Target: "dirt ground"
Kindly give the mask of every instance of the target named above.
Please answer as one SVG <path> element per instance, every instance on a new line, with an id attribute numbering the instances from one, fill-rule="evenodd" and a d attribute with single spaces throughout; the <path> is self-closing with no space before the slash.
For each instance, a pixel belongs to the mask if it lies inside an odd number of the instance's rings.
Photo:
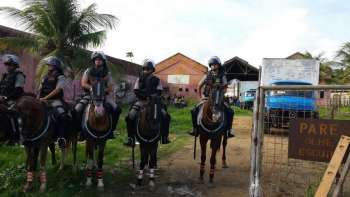
<path id="1" fill-rule="evenodd" d="M 230 168 L 222 168 L 221 161 L 221 151 L 217 158 L 217 164 L 215 173 L 214 184 L 212 185 L 208 183 L 209 165 L 208 152 L 207 155 L 206 172 L 204 182 L 200 182 L 198 178 L 199 176 L 200 148 L 201 147 L 197 146 L 197 158 L 195 162 L 193 159 L 193 143 L 186 146 L 181 150 L 171 155 L 169 158 L 159 161 L 158 165 L 159 169 L 157 172 L 158 176 L 156 180 L 156 188 L 150 189 L 147 185 L 147 179 L 144 180 L 144 185 L 146 186 L 134 188 L 134 184 L 129 184 L 133 189 L 129 196 L 142 196 L 146 197 L 161 196 L 192 196 L 205 197 L 218 196 L 223 197 L 244 196 L 248 196 L 250 164 L 250 135 L 252 124 L 252 117 L 235 117 L 234 124 L 236 137 L 229 139 L 227 150 L 227 161 Z"/>

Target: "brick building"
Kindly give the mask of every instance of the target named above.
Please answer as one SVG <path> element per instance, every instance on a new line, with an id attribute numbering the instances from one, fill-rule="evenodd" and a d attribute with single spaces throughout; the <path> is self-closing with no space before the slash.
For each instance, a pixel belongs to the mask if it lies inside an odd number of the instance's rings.
<path id="1" fill-rule="evenodd" d="M 198 90 L 198 83 L 208 71 L 208 67 L 207 67 L 188 57 L 180 53 L 178 53 L 160 62 L 156 65 L 156 69 L 155 74 L 157 76 L 161 79 L 162 83 L 166 90 L 168 90 L 168 94 L 172 97 L 178 95 L 184 96 L 186 98 L 199 99 Z"/>

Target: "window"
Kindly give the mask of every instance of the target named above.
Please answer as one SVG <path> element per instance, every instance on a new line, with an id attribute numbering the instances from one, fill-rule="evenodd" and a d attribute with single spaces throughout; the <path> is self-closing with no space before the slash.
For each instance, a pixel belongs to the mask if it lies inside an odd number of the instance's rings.
<path id="1" fill-rule="evenodd" d="M 194 89 L 194 92 L 197 92 L 197 89 Z"/>
<path id="2" fill-rule="evenodd" d="M 184 90 L 187 92 L 190 90 L 187 88 Z"/>
<path id="3" fill-rule="evenodd" d="M 179 88 L 179 90 L 181 93 L 183 89 L 181 88 Z"/>
<path id="4" fill-rule="evenodd" d="M 323 99 L 324 97 L 324 91 L 320 91 L 320 98 Z"/>

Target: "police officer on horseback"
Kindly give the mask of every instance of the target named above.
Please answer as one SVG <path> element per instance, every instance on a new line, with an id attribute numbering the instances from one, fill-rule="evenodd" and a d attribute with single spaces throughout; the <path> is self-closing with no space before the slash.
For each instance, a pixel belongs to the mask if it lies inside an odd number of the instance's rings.
<path id="1" fill-rule="evenodd" d="M 106 85 L 105 89 L 107 93 L 106 104 L 110 111 L 112 115 L 112 131 L 115 130 L 118 119 L 121 112 L 121 108 L 115 103 L 112 97 L 114 89 L 114 84 L 111 73 L 110 73 L 106 62 L 107 60 L 105 54 L 99 51 L 97 52 L 93 52 L 91 56 L 91 60 L 93 64 L 90 68 L 86 69 L 82 77 L 81 85 L 85 92 L 85 94 L 82 99 L 78 102 L 74 108 L 79 129 L 82 130 L 81 126 L 82 118 L 85 108 L 89 102 L 90 98 L 90 91 L 92 91 L 92 86 L 93 80 L 98 79 L 104 80 Z M 113 138 L 113 132 L 111 132 L 109 138 Z"/>
<path id="2" fill-rule="evenodd" d="M 225 89 L 226 88 L 227 88 L 228 83 L 225 74 L 224 70 L 222 68 L 221 61 L 217 56 L 213 56 L 213 57 L 209 59 L 208 64 L 211 69 L 207 74 L 199 83 L 199 93 L 203 99 L 201 100 L 205 100 L 209 97 L 210 93 L 210 85 L 216 82 L 219 82 L 221 87 Z M 234 137 L 232 126 L 233 117 L 234 113 L 232 109 L 225 102 L 224 109 L 226 114 L 228 118 L 228 127 L 227 132 L 226 134 L 228 138 L 233 137 Z M 198 129 L 197 118 L 200 107 L 202 105 L 203 101 L 201 103 L 197 105 L 194 109 L 191 110 L 193 129 L 189 134 L 195 136 L 199 135 L 198 134 Z M 204 90 L 203 95 L 201 95 L 201 91 L 204 86 Z"/>
<path id="3" fill-rule="evenodd" d="M 21 97 L 23 95 L 24 91 L 25 79 L 25 75 L 20 71 L 19 66 L 19 58 L 15 55 L 11 54 L 7 54 L 2 56 L 3 63 L 6 67 L 6 71 L 2 76 L 0 83 L 0 103 L 4 103 L 8 106 L 9 110 L 14 109 L 15 104 L 17 99 Z M 18 131 L 15 127 L 12 135 L 10 140 L 10 144 L 14 143 L 18 138 L 19 140 L 19 133 Z"/>
<path id="4" fill-rule="evenodd" d="M 66 79 L 62 67 L 62 63 L 57 57 L 51 56 L 44 59 L 45 64 L 48 66 L 48 73 L 44 77 L 41 82 L 39 89 L 39 96 L 40 100 L 46 102 L 53 112 L 54 118 L 56 122 L 57 128 L 57 140 L 59 147 L 64 148 L 66 144 L 65 133 L 68 129 L 68 123 L 70 119 L 65 105 L 63 89 L 64 89 L 66 83 Z"/>
<path id="5" fill-rule="evenodd" d="M 155 65 L 152 60 L 146 59 L 142 66 L 142 73 L 135 83 L 134 90 L 135 95 L 136 93 L 137 100 L 130 109 L 129 113 L 125 120 L 127 124 L 128 138 L 127 142 L 124 143 L 124 145 L 133 147 L 135 143 L 136 123 L 137 117 L 142 106 L 142 105 L 146 99 L 151 98 L 157 99 L 157 103 L 160 105 L 161 109 L 161 140 L 162 144 L 167 144 L 171 142 L 168 138 L 169 132 L 170 116 L 167 111 L 166 105 L 161 101 L 161 94 L 163 89 L 159 78 L 152 74 L 155 70 Z"/>

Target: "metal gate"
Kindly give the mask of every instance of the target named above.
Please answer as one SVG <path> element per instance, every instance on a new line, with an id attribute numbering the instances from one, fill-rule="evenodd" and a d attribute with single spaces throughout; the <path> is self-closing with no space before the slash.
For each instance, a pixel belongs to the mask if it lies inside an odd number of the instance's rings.
<path id="1" fill-rule="evenodd" d="M 306 85 L 283 85 L 279 86 L 262 86 L 258 88 L 257 95 L 254 106 L 254 123 L 252 135 L 251 158 L 250 196 L 313 196 L 327 166 L 327 163 L 288 158 L 288 146 L 290 121 L 296 118 L 309 119 L 335 119 L 350 120 L 350 86 L 328 86 L 322 85 L 318 86 Z M 344 186 L 345 190 L 344 192 L 350 195 L 350 181 L 346 181 Z"/>

